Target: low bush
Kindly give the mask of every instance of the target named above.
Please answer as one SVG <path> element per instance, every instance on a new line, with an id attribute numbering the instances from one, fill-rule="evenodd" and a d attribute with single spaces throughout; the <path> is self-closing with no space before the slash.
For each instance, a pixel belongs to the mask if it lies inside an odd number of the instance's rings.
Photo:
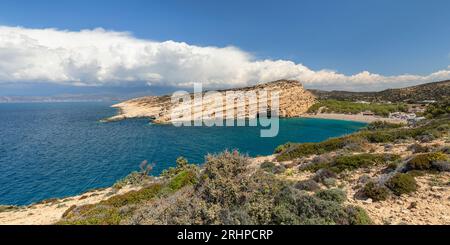
<path id="1" fill-rule="evenodd" d="M 449 146 L 445 146 L 440 149 L 438 150 L 441 152 L 445 154 L 450 154 L 450 147 Z"/>
<path id="2" fill-rule="evenodd" d="M 320 199 L 328 201 L 334 201 L 332 202 L 342 203 L 347 199 L 345 191 L 344 191 L 341 189 L 334 188 L 334 189 L 321 190 L 315 193 L 315 196 Z"/>
<path id="3" fill-rule="evenodd" d="M 389 163 L 388 164 L 384 170 L 385 172 L 389 172 L 396 171 L 400 164 L 399 162 L 395 161 Z"/>
<path id="4" fill-rule="evenodd" d="M 295 200 L 295 205 L 292 207 L 298 221 L 298 224 L 304 224 L 308 225 L 315 224 L 350 224 L 348 215 L 345 211 L 345 208 L 340 204 L 336 202 L 323 200 L 312 196 L 304 195 L 300 195 Z"/>
<path id="5" fill-rule="evenodd" d="M 386 186 L 395 194 L 398 195 L 411 193 L 416 191 L 418 186 L 413 176 L 403 173 L 398 173 L 393 176 L 386 182 Z"/>
<path id="6" fill-rule="evenodd" d="M 352 225 L 371 225 L 374 223 L 373 222 L 367 213 L 363 208 L 356 206 L 349 206 L 345 208 L 345 211 L 348 215 L 349 224 Z"/>
<path id="7" fill-rule="evenodd" d="M 415 137 L 415 139 L 416 139 L 421 142 L 423 143 L 427 143 L 432 141 L 436 139 L 436 135 L 435 137 L 432 133 L 424 133 L 426 134 L 422 134 Z"/>
<path id="8" fill-rule="evenodd" d="M 418 154 L 408 161 L 406 165 L 407 171 L 416 170 L 429 170 L 433 167 L 432 163 L 436 161 L 447 161 L 449 157 L 445 154 L 441 152 L 434 152 L 432 153 Z"/>
<path id="9" fill-rule="evenodd" d="M 305 143 L 293 145 L 289 148 L 281 153 L 281 154 L 277 156 L 277 161 L 285 161 L 290 160 L 301 157 L 312 155 L 320 155 L 324 153 L 344 148 L 349 137 L 343 137 L 341 138 L 332 138 L 322 142 L 316 143 Z"/>
<path id="10" fill-rule="evenodd" d="M 263 162 L 260 166 L 260 168 L 267 172 L 276 174 L 280 174 L 284 172 L 287 169 L 282 165 L 278 165 L 272 162 Z"/>
<path id="11" fill-rule="evenodd" d="M 275 167 L 276 165 L 275 163 L 266 161 L 267 162 L 263 162 L 260 166 L 261 169 L 272 172 L 272 171 Z"/>
<path id="12" fill-rule="evenodd" d="M 288 142 L 275 148 L 274 153 L 277 154 L 285 151 L 292 147 L 297 145 L 296 143 Z"/>
<path id="13" fill-rule="evenodd" d="M 18 209 L 20 209 L 20 207 L 11 205 L 0 205 L 0 213 L 3 212 L 14 211 Z"/>
<path id="14" fill-rule="evenodd" d="M 428 118 L 434 118 L 438 117 L 442 115 L 449 114 L 450 112 L 450 99 L 448 99 L 436 103 L 430 104 L 427 108 L 425 112 L 425 116 Z"/>
<path id="15" fill-rule="evenodd" d="M 196 184 L 198 180 L 196 175 L 197 174 L 192 171 L 186 170 L 184 170 L 182 171 L 172 178 L 170 180 L 168 184 L 168 187 L 173 191 L 174 191 L 178 190 L 187 185 L 189 185 Z"/>
<path id="16" fill-rule="evenodd" d="M 369 182 L 363 187 L 362 192 L 367 198 L 371 198 L 374 201 L 383 201 L 387 199 L 389 195 L 390 194 L 389 189 L 382 185 L 372 182 Z"/>
<path id="17" fill-rule="evenodd" d="M 391 123 L 384 121 L 376 121 L 371 123 L 366 126 L 367 130 L 372 131 L 383 129 L 392 129 L 399 128 L 405 126 L 404 124 L 392 123 Z"/>
<path id="18" fill-rule="evenodd" d="M 316 181 L 309 179 L 310 180 L 306 180 L 300 181 L 295 184 L 295 188 L 300 189 L 298 190 L 312 191 L 316 191 L 320 189 L 320 187 L 318 183 Z"/>
<path id="19" fill-rule="evenodd" d="M 393 161 L 397 161 L 400 157 L 398 155 L 388 154 L 377 154 L 361 153 L 363 154 L 347 155 L 339 156 L 335 158 L 332 162 L 326 164 L 320 165 L 312 165 L 309 170 L 314 170 L 322 168 L 325 168 L 337 173 L 339 173 L 347 170 L 350 171 L 360 168 L 368 167 L 373 165 L 386 164 Z"/>
<path id="20" fill-rule="evenodd" d="M 434 161 L 432 164 L 432 168 L 438 171 L 443 172 L 450 172 L 450 162 L 448 161 Z"/>
<path id="21" fill-rule="evenodd" d="M 341 172 L 345 170 L 352 170 L 363 167 L 367 167 L 373 165 L 379 164 L 380 163 L 384 163 L 384 157 L 380 155 L 371 154 L 367 154 L 363 153 L 365 154 L 349 155 L 341 156 L 337 157 L 330 167 L 331 170 L 335 172 Z"/>
<path id="22" fill-rule="evenodd" d="M 385 143 L 392 142 L 396 139 L 395 135 L 393 135 L 387 132 L 381 131 L 380 132 L 376 131 L 365 135 L 365 138 L 371 143 Z"/>
<path id="23" fill-rule="evenodd" d="M 288 175 L 291 175 L 293 173 L 293 169 L 291 168 L 286 171 L 286 167 L 285 166 L 280 164 L 276 166 L 273 172 L 275 174 L 280 174 L 284 173 Z"/>
<path id="24" fill-rule="evenodd" d="M 101 204 L 108 205 L 115 207 L 120 207 L 131 204 L 135 204 L 144 201 L 149 200 L 155 197 L 159 192 L 162 188 L 162 184 L 154 184 L 147 187 L 141 189 L 137 191 L 131 191 L 124 194 L 114 196 L 108 199 L 101 202 Z"/>
<path id="25" fill-rule="evenodd" d="M 333 187 L 337 185 L 337 179 L 335 178 L 327 178 L 322 181 L 322 182 L 325 186 L 329 188 L 329 187 Z"/>
<path id="26" fill-rule="evenodd" d="M 175 167 L 171 167 L 167 169 L 164 170 L 161 174 L 162 177 L 171 178 L 181 172 L 185 170 L 196 171 L 198 171 L 198 167 L 194 164 L 189 164 L 188 160 L 186 158 L 182 157 L 178 157 L 176 161 L 176 165 Z"/>
<path id="27" fill-rule="evenodd" d="M 63 225 L 118 225 L 122 219 L 122 216 L 117 208 L 112 208 L 108 206 L 98 205 L 86 205 L 74 209 L 70 212 L 78 212 L 78 216 L 76 219 L 70 220 L 69 219 L 60 221 L 56 224 Z"/>
<path id="28" fill-rule="evenodd" d="M 313 180 L 320 183 L 323 183 L 325 179 L 333 178 L 337 178 L 337 177 L 336 173 L 333 172 L 328 169 L 324 168 L 317 170 L 314 176 L 313 175 Z"/>
<path id="29" fill-rule="evenodd" d="M 429 151 L 429 148 L 426 146 L 424 146 L 420 144 L 414 143 L 416 144 L 413 144 L 409 146 L 408 146 L 407 150 L 412 151 L 414 153 L 425 153 Z"/>

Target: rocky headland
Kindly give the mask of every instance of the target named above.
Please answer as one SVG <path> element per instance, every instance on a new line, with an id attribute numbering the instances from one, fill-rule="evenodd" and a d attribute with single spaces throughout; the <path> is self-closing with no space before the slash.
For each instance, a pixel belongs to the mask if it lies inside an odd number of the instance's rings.
<path id="1" fill-rule="evenodd" d="M 281 80 L 248 87 L 216 91 L 224 94 L 231 92 L 242 92 L 241 96 L 248 92 L 256 92 L 257 100 L 245 100 L 245 114 L 241 115 L 234 112 L 232 117 L 241 119 L 246 118 L 250 118 L 255 115 L 251 108 L 255 108 L 262 95 L 261 91 L 268 91 L 268 107 L 270 110 L 271 93 L 279 92 L 279 116 L 288 118 L 291 117 L 298 117 L 307 111 L 310 106 L 314 104 L 316 100 L 314 95 L 310 92 L 306 90 L 300 82 L 291 80 Z M 118 108 L 119 114 L 104 120 L 105 121 L 115 121 L 132 118 L 148 118 L 152 119 L 154 123 L 170 123 L 172 120 L 171 116 L 173 110 L 188 110 L 205 112 L 206 110 L 216 112 L 222 111 L 223 119 L 227 119 L 226 106 L 226 100 L 224 96 L 222 106 L 211 108 L 211 104 L 205 103 L 194 103 L 193 99 L 195 94 L 191 93 L 192 103 L 187 107 L 182 103 L 172 103 L 171 95 L 159 96 L 151 96 L 136 98 L 113 105 L 113 107 Z"/>

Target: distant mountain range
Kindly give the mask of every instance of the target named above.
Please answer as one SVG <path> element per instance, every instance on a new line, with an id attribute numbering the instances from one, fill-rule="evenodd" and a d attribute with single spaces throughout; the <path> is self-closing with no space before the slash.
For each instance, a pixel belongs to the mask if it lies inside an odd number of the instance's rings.
<path id="1" fill-rule="evenodd" d="M 46 96 L 0 96 L 0 103 L 6 103 L 29 102 L 82 102 L 87 101 L 85 102 L 92 101 L 118 101 L 126 99 L 125 97 L 116 96 L 112 95 L 104 95 L 92 94 L 88 95 L 78 94 L 66 94 L 68 95 Z"/>
<path id="2" fill-rule="evenodd" d="M 337 91 L 310 90 L 314 95 L 320 99 L 328 99 L 345 100 L 354 101 L 358 100 L 374 102 L 380 101 L 403 102 L 417 102 L 429 100 L 434 100 L 438 101 L 450 98 L 450 79 L 445 81 L 442 81 L 429 83 L 408 87 L 396 89 L 388 89 L 377 92 L 359 92 Z"/>
<path id="3" fill-rule="evenodd" d="M 331 99 L 353 101 L 362 100 L 360 101 L 379 102 L 383 101 L 400 102 L 418 102 L 428 100 L 434 100 L 438 101 L 446 99 L 450 99 L 450 80 L 434 82 L 409 87 L 394 89 L 388 89 L 377 92 L 365 92 L 333 91 L 328 91 L 312 89 L 307 90 L 311 92 L 319 99 Z M 0 103 L 17 102 L 68 102 L 91 101 L 122 101 L 150 94 L 157 95 L 148 91 L 140 91 L 142 92 L 126 93 L 128 94 L 108 93 L 80 94 L 65 94 L 50 96 L 0 96 Z"/>

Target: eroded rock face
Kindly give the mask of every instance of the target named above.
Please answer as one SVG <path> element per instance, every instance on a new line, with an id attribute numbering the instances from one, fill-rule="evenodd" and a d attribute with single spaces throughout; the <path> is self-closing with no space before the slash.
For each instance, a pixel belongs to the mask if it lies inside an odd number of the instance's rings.
<path id="1" fill-rule="evenodd" d="M 191 102 L 187 104 L 179 102 L 173 104 L 170 95 L 162 96 L 152 96 L 142 97 L 122 102 L 112 106 L 119 109 L 119 114 L 104 121 L 115 121 L 130 118 L 151 118 L 156 123 L 168 123 L 178 120 L 172 117 L 172 111 L 192 111 L 193 120 L 207 112 L 212 117 L 219 117 L 227 120 L 226 95 L 227 92 L 237 92 L 239 98 L 253 94 L 257 100 L 245 100 L 243 113 L 238 113 L 238 107 L 234 105 L 234 111 L 227 117 L 240 118 L 252 118 L 257 116 L 258 101 L 264 101 L 264 91 L 267 91 L 268 105 L 268 109 L 271 110 L 272 96 L 275 92 L 279 92 L 279 117 L 297 117 L 306 112 L 310 106 L 315 103 L 315 96 L 304 88 L 300 82 L 291 80 L 278 80 L 280 81 L 271 82 L 248 87 L 216 91 L 223 94 L 222 103 L 213 103 L 213 100 L 206 99 L 205 93 L 201 94 L 190 94 Z M 204 97 L 203 103 L 199 103 L 193 97 Z M 209 97 L 213 99 L 218 97 Z"/>

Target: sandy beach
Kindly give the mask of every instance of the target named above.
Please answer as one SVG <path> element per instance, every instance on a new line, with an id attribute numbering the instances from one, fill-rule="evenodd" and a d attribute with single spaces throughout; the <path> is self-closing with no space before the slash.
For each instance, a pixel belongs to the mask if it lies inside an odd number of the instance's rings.
<path id="1" fill-rule="evenodd" d="M 349 114 L 327 113 L 319 113 L 317 114 L 304 114 L 300 117 L 306 118 L 310 118 L 329 119 L 340 120 L 355 121 L 360 122 L 369 123 L 377 121 L 383 121 L 391 123 L 402 123 L 406 124 L 407 122 L 406 120 L 394 119 L 390 118 L 386 118 L 378 116 L 368 116 L 360 114 Z"/>

